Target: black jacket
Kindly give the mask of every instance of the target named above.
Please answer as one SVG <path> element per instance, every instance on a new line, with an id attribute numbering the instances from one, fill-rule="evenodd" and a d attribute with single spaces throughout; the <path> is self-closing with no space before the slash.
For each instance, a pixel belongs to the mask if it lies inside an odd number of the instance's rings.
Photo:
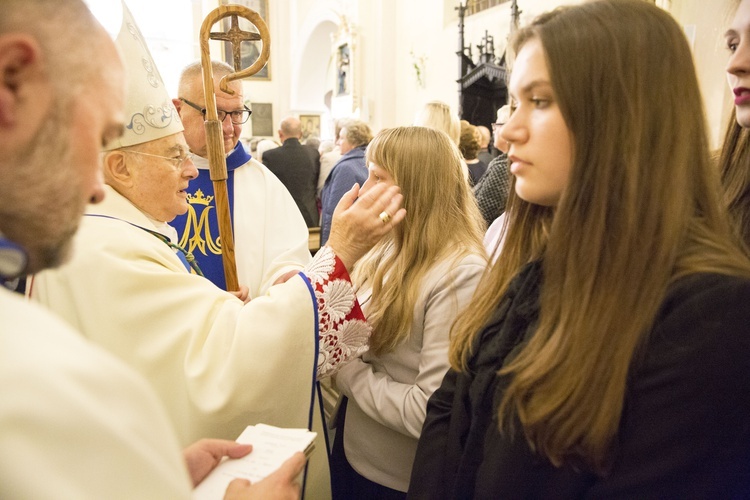
<path id="1" fill-rule="evenodd" d="M 308 227 L 319 227 L 319 216 L 316 197 L 317 181 L 320 165 L 319 153 L 313 147 L 302 145 L 297 138 L 291 138 L 284 141 L 281 147 L 269 150 L 263 153 L 262 161 L 265 166 L 278 177 L 291 194 L 302 214 Z"/>
<path id="2" fill-rule="evenodd" d="M 541 275 L 539 264 L 530 264 L 515 280 L 483 332 L 477 338 L 467 372 L 449 371 L 440 387 L 428 402 L 427 415 L 416 456 L 408 499 L 476 498 L 499 499 L 512 498 L 750 498 L 750 280 L 713 274 L 692 275 L 671 285 L 649 337 L 643 357 L 631 370 L 611 474 L 601 478 L 583 466 L 568 463 L 559 468 L 531 450 L 516 420 L 514 434 L 498 432 L 497 409 L 507 382 L 495 375 L 506 359 L 515 355 L 527 341 L 538 317 L 538 300 Z"/>

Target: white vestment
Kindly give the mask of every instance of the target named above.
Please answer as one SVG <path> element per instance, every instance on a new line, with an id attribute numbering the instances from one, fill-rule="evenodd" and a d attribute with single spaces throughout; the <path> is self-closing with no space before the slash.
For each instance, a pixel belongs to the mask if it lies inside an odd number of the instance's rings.
<path id="1" fill-rule="evenodd" d="M 177 440 L 161 405 L 144 379 L 111 355 L 85 341 L 60 320 L 15 294 L 0 288 L 0 394 L 0 448 L 4 456 L 0 463 L 0 498 L 9 499 L 33 498 L 86 499 L 189 499 L 191 494 L 191 484 Z"/>
<path id="2" fill-rule="evenodd" d="M 317 398 L 314 391 L 316 375 L 331 374 L 341 363 L 365 351 L 369 333 L 347 277 L 335 280 L 334 265 L 344 269 L 331 250 L 324 246 L 304 272 L 246 304 L 204 278 L 188 272 L 171 247 L 145 229 L 156 231 L 160 229 L 128 200 L 108 186 L 104 203 L 90 206 L 74 242 L 73 260 L 57 270 L 43 272 L 34 278 L 30 295 L 57 312 L 88 338 L 101 345 L 141 372 L 153 385 L 166 406 L 183 446 L 204 437 L 235 439 L 248 424 L 264 423 L 282 427 L 307 428 Z M 321 428 L 311 429 L 320 433 L 308 472 L 308 493 L 313 484 L 316 492 L 307 498 L 326 498 L 329 485 L 327 456 Z"/>
<path id="3" fill-rule="evenodd" d="M 309 231 L 296 203 L 284 185 L 260 162 L 253 159 L 234 170 L 234 196 L 233 229 L 238 280 L 241 285 L 248 286 L 251 298 L 259 297 L 267 292 L 277 278 L 292 270 L 299 271 L 310 262 L 311 258 L 308 245 Z M 208 160 L 195 155 L 193 161 L 200 171 L 200 176 L 209 176 Z M 201 259 L 201 250 L 191 245 L 182 245 L 194 255 L 200 265 Z M 177 228 L 182 237 L 182 228 Z"/>

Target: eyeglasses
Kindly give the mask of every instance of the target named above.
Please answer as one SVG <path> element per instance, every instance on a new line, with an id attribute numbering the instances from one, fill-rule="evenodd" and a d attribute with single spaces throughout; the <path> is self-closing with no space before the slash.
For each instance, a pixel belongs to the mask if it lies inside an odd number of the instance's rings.
<path id="1" fill-rule="evenodd" d="M 497 129 L 502 127 L 506 124 L 504 123 L 491 123 L 493 131 L 497 130 Z"/>
<path id="2" fill-rule="evenodd" d="M 123 150 L 127 153 L 137 154 L 140 155 L 160 158 L 169 161 L 177 169 L 184 167 L 185 163 L 193 158 L 193 153 L 187 153 L 183 156 L 177 157 L 170 157 L 159 155 L 152 154 L 138 151 L 128 150 Z"/>
<path id="3" fill-rule="evenodd" d="M 243 124 L 247 122 L 252 112 L 247 106 L 243 105 L 243 110 L 232 111 L 218 110 L 217 108 L 217 117 L 219 122 L 223 122 L 228 114 L 232 123 L 236 125 Z M 198 105 L 184 98 L 178 98 L 183 102 L 189 106 L 199 111 L 203 116 L 205 121 L 207 109 L 206 108 L 202 108 Z"/>

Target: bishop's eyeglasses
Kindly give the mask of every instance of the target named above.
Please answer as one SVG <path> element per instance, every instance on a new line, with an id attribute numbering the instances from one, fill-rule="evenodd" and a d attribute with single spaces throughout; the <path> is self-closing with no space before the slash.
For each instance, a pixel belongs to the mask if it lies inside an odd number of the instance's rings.
<path id="1" fill-rule="evenodd" d="M 186 162 L 193 159 L 193 153 L 187 153 L 183 155 L 175 157 L 171 157 L 160 155 L 142 152 L 133 150 L 124 150 L 124 152 L 134 154 L 153 157 L 160 158 L 169 161 L 173 165 L 175 169 L 179 169 L 185 166 Z"/>
<path id="2" fill-rule="evenodd" d="M 236 125 L 243 124 L 247 122 L 252 112 L 247 106 L 243 105 L 244 110 L 228 111 L 217 109 L 217 117 L 219 122 L 223 122 L 228 114 L 232 123 Z M 204 120 L 206 119 L 206 108 L 202 108 L 198 105 L 186 99 L 180 97 L 179 100 L 200 112 L 203 116 Z"/>

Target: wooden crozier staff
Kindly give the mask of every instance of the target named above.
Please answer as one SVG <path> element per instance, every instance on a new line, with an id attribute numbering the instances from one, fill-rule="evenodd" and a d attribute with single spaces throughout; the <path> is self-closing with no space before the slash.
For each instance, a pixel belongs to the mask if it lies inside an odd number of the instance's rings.
<path id="1" fill-rule="evenodd" d="M 204 126 L 206 133 L 210 175 L 214 188 L 218 223 L 221 242 L 223 264 L 227 290 L 232 291 L 239 291 L 235 257 L 233 233 L 230 214 L 226 181 L 228 177 L 223 142 L 222 125 L 219 121 L 214 90 L 214 83 L 209 44 L 209 39 L 232 42 L 235 73 L 224 76 L 219 83 L 220 90 L 231 95 L 235 93 L 227 87 L 230 82 L 251 76 L 263 68 L 270 56 L 270 34 L 266 24 L 257 12 L 241 5 L 224 5 L 210 12 L 203 21 L 200 32 L 201 61 L 206 111 Z M 241 69 L 241 41 L 262 41 L 262 49 L 259 57 L 249 68 Z M 231 17 L 231 26 L 228 32 L 210 32 L 213 25 L 225 17 Z M 257 28 L 258 33 L 243 31 L 239 28 L 238 16 L 246 19 Z"/>

